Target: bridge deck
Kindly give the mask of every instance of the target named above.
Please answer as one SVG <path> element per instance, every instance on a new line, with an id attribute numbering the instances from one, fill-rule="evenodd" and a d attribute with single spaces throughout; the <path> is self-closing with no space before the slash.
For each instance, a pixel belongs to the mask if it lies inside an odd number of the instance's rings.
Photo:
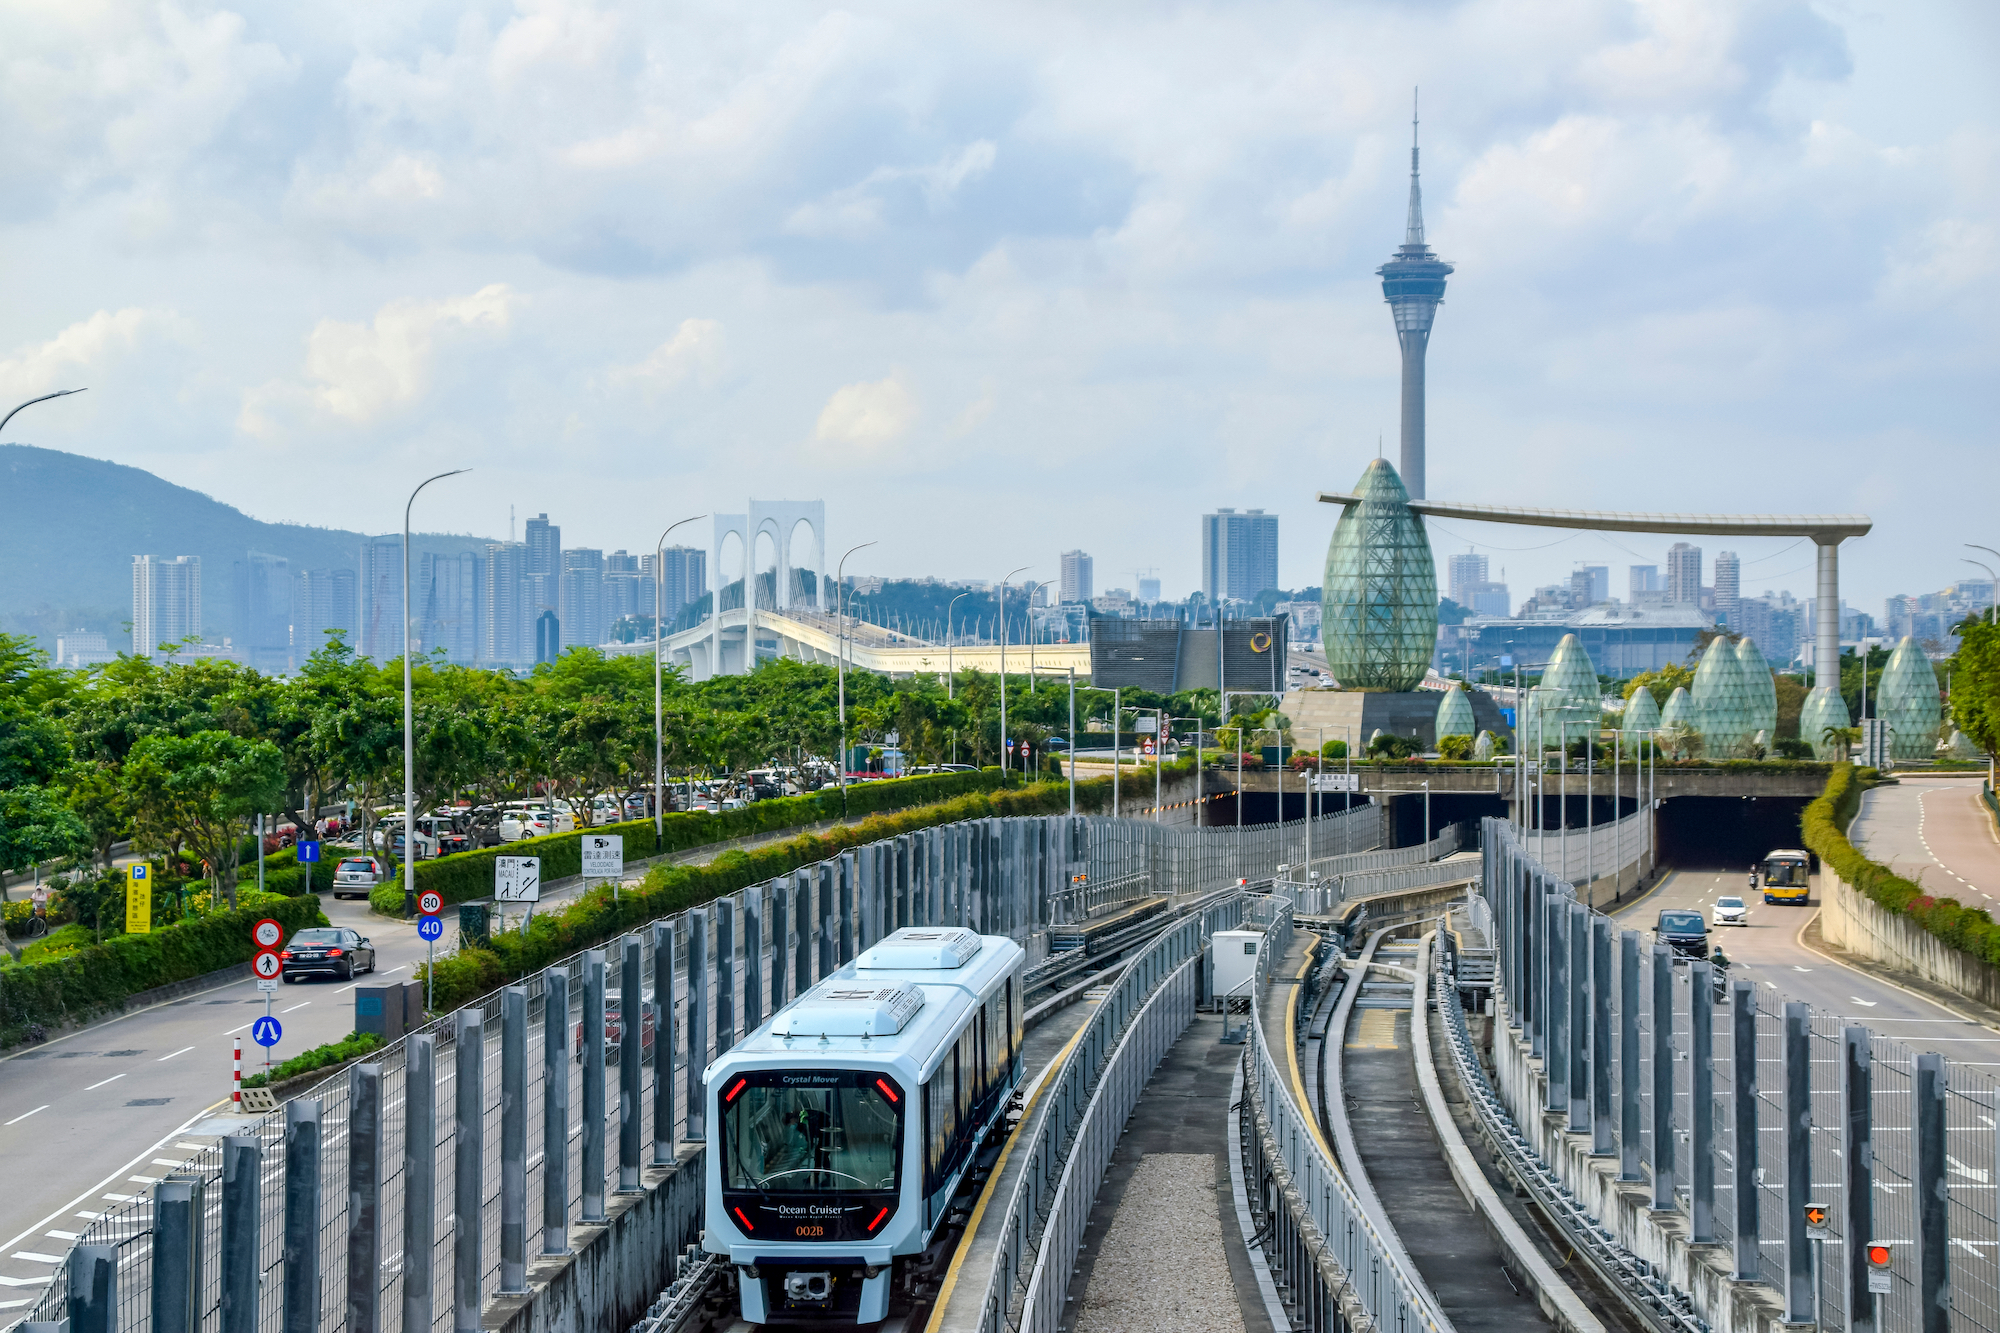
<path id="1" fill-rule="evenodd" d="M 1105 1176 L 1068 1294 L 1074 1307 L 1073 1333 L 1273 1333 L 1236 1217 L 1228 1164 L 1229 1090 L 1243 1046 L 1221 1044 L 1221 1015 L 1199 1014 L 1156 1071 L 1129 1123 Z"/>

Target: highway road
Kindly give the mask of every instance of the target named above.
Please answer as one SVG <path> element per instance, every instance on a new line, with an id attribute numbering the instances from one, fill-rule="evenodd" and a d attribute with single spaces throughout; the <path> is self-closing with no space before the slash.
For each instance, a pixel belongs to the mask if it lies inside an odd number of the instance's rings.
<path id="1" fill-rule="evenodd" d="M 111 1204 L 136 1195 L 229 1129 L 216 1118 L 229 1110 L 233 1040 L 243 1037 L 246 1075 L 261 1069 L 264 1052 L 250 1041 L 249 1028 L 266 1011 L 265 997 L 250 979 L 117 1018 L 0 1059 L 0 1237 L 10 1238 L 0 1246 L 0 1327 L 40 1296 L 73 1237 Z M 377 972 L 351 983 L 327 978 L 285 984 L 268 999 L 284 1030 L 273 1064 L 352 1032 L 354 986 L 409 979 L 428 949 L 410 924 L 373 915 L 364 901 L 322 898 L 331 922 L 358 930 L 378 949 Z M 552 885 L 541 906 L 557 905 L 577 894 L 580 884 Z M 447 912 L 444 945 L 456 943 L 456 916 Z"/>
<path id="2" fill-rule="evenodd" d="M 1917 882 L 1934 895 L 1954 897 L 1969 906 L 2000 909 L 2000 844 L 1980 798 L 1981 781 L 1915 778 L 1865 792 L 1860 810 L 1849 831 L 1850 840 L 1870 858 Z"/>
<path id="3" fill-rule="evenodd" d="M 1750 908 L 1746 927 L 1711 930 L 1711 938 L 1728 952 L 1732 976 L 1746 976 L 1761 986 L 1773 986 L 1785 999 L 1805 1001 L 1818 1013 L 1832 1013 L 1920 1051 L 1937 1051 L 1954 1063 L 1981 1067 L 1990 1075 L 2000 1075 L 2000 1034 L 1916 993 L 1843 964 L 1809 947 L 1799 938 L 1818 910 L 1818 887 L 1808 907 L 1768 905 L 1747 893 L 1747 869 L 1675 869 L 1649 893 L 1613 914 L 1623 927 L 1649 930 L 1662 907 L 1699 908 L 1708 916 L 1717 895 L 1742 894 Z"/>

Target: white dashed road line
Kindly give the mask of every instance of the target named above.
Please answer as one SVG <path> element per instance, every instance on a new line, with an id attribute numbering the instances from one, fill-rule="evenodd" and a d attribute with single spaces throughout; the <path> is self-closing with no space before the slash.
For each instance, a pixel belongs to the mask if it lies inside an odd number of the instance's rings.
<path id="1" fill-rule="evenodd" d="M 158 1062 L 163 1062 L 170 1059 L 193 1050 L 195 1046 L 187 1046 L 169 1054 L 158 1058 Z"/>
<path id="2" fill-rule="evenodd" d="M 48 1104 L 43 1105 L 3 1123 L 7 1126 L 10 1126 L 18 1122 L 49 1108 Z"/>

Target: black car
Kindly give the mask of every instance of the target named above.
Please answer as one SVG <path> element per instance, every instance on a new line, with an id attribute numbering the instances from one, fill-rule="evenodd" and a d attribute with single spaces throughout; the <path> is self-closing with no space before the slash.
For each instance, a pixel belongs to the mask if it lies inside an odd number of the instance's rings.
<path id="1" fill-rule="evenodd" d="M 357 973 L 373 973 L 376 965 L 376 953 L 367 938 L 350 929 L 338 928 L 317 928 L 298 931 L 279 954 L 283 977 L 287 984 L 307 976 L 328 976 L 350 981 Z"/>
<path id="2" fill-rule="evenodd" d="M 1669 946 L 1674 960 L 1707 960 L 1710 954 L 1706 920 L 1700 910 L 1670 908 L 1659 911 L 1655 934 L 1658 941 Z"/>

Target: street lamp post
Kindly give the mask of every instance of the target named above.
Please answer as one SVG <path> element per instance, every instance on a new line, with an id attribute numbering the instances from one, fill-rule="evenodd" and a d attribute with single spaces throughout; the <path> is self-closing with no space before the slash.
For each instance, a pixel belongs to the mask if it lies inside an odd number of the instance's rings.
<path id="1" fill-rule="evenodd" d="M 24 401 L 9 411 L 4 417 L 0 417 L 0 431 L 3 431 L 14 415 L 28 406 L 53 399 L 87 391 L 87 388 L 57 391 Z"/>
<path id="2" fill-rule="evenodd" d="M 952 613 L 957 601 L 971 594 L 969 590 L 953 597 L 948 605 L 946 627 L 948 664 L 947 673 L 947 700 L 954 698 L 955 680 L 955 662 L 954 649 L 955 643 L 952 633 Z"/>
<path id="3" fill-rule="evenodd" d="M 1196 827 L 1202 827 L 1202 809 L 1205 802 L 1203 788 L 1203 776 L 1201 762 L 1200 732 L 1202 720 L 1199 716 L 1191 717 L 1170 716 L 1164 719 L 1163 726 L 1169 730 L 1173 721 L 1190 720 L 1196 722 L 1195 735 L 1195 759 L 1194 776 L 1195 780 L 1194 805 L 1196 812 Z"/>
<path id="4" fill-rule="evenodd" d="M 1004 605 L 1005 593 L 1008 581 L 1016 574 L 1024 572 L 1033 566 L 1023 566 L 1009 572 L 1000 583 L 997 592 L 998 604 L 1000 715 L 1000 739 L 1003 780 L 1010 769 L 1010 747 L 1007 725 L 1007 686 L 1006 663 L 1007 630 Z"/>
<path id="5" fill-rule="evenodd" d="M 849 549 L 841 558 L 837 566 L 836 589 L 836 629 L 837 689 L 840 736 L 840 753 L 838 757 L 839 784 L 842 803 L 843 819 L 847 814 L 846 779 L 848 752 L 844 699 L 844 673 L 846 650 L 845 624 L 842 599 L 844 595 L 844 564 L 847 557 L 877 543 L 870 541 Z"/>
<path id="6" fill-rule="evenodd" d="M 655 768 L 654 799 L 656 834 L 656 850 L 663 839 L 663 745 L 662 672 L 661 659 L 664 649 L 663 604 L 663 554 L 665 541 L 670 532 L 707 515 L 698 515 L 678 522 L 665 530 L 656 544 L 656 557 L 654 569 L 655 599 L 654 691 L 655 695 Z"/>
<path id="7" fill-rule="evenodd" d="M 404 697 L 403 701 L 404 811 L 405 840 L 403 874 L 406 917 L 414 915 L 415 895 L 413 867 L 417 846 L 414 809 L 413 644 L 410 567 L 411 513 L 416 496 L 432 482 L 471 471 L 469 469 L 457 469 L 425 479 L 413 490 L 406 505 L 402 570 L 405 640 L 403 655 Z"/>

